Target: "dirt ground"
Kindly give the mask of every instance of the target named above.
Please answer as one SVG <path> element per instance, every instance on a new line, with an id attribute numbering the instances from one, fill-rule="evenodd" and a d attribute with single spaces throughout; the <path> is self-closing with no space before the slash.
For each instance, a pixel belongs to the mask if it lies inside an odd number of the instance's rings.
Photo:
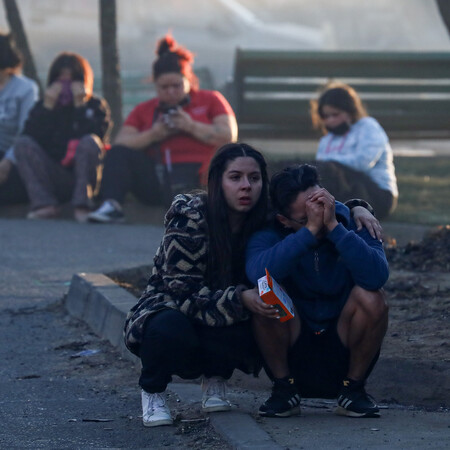
<path id="1" fill-rule="evenodd" d="M 433 230 L 418 242 L 411 242 L 404 246 L 398 246 L 394 243 L 386 243 L 386 252 L 391 270 L 390 278 L 385 287 L 388 303 L 390 307 L 390 321 L 382 352 L 383 357 L 421 360 L 450 361 L 450 330 L 448 326 L 450 317 L 450 225 Z M 138 297 L 145 287 L 150 269 L 149 265 L 123 271 L 107 274 L 123 287 Z"/>
<path id="2" fill-rule="evenodd" d="M 448 325 L 450 317 L 450 225 L 433 231 L 426 235 L 422 241 L 409 243 L 401 247 L 394 246 L 385 248 L 391 270 L 391 275 L 385 289 L 390 307 L 390 323 L 383 349 L 383 356 L 407 358 L 421 360 L 429 360 L 450 361 L 450 331 Z"/>

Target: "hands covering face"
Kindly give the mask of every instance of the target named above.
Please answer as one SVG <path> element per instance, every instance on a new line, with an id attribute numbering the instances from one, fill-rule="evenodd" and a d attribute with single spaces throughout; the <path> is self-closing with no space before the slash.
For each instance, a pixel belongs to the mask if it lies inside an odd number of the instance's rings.
<path id="1" fill-rule="evenodd" d="M 306 225 L 313 235 L 317 235 L 326 230 L 328 232 L 332 231 L 338 223 L 335 214 L 335 199 L 325 188 L 320 188 L 308 194 L 305 205 L 306 213 L 308 220 Z"/>
<path id="2" fill-rule="evenodd" d="M 306 214 L 308 219 L 307 226 L 311 233 L 315 235 L 320 234 L 321 230 L 325 230 L 330 233 L 338 224 L 335 214 L 335 199 L 325 188 L 321 188 L 308 195 L 305 206 L 306 210 Z M 368 230 L 371 236 L 375 239 L 382 241 L 383 231 L 379 221 L 365 208 L 361 206 L 357 206 L 352 209 L 353 217 L 359 232 L 364 226 Z"/>
<path id="3" fill-rule="evenodd" d="M 73 96 L 74 105 L 76 106 L 80 106 L 84 103 L 86 95 L 86 93 L 84 85 L 81 81 L 73 81 L 71 84 L 71 89 Z"/>
<path id="4" fill-rule="evenodd" d="M 44 97 L 44 106 L 49 109 L 53 109 L 58 102 L 61 106 L 65 106 L 73 102 L 74 106 L 77 107 L 82 106 L 86 99 L 86 93 L 84 83 L 80 81 L 60 80 L 56 80 L 45 90 Z"/>
<path id="5" fill-rule="evenodd" d="M 48 109 L 53 109 L 55 106 L 62 90 L 62 85 L 60 82 L 56 81 L 51 84 L 51 85 L 47 87 L 44 93 L 44 106 Z"/>

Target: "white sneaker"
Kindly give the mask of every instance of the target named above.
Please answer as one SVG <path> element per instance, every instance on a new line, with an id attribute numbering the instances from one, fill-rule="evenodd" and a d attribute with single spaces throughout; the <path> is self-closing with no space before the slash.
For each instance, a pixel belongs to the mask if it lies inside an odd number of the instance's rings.
<path id="1" fill-rule="evenodd" d="M 88 214 L 87 218 L 89 222 L 106 223 L 120 223 L 124 221 L 124 214 L 120 205 L 117 201 L 113 200 L 105 200 L 102 204 L 98 209 Z"/>
<path id="2" fill-rule="evenodd" d="M 231 404 L 226 398 L 226 384 L 225 380 L 221 377 L 217 377 L 205 378 L 205 376 L 202 380 L 202 392 L 203 390 L 202 407 L 203 411 L 207 412 L 211 412 L 228 411 L 231 409 Z"/>
<path id="3" fill-rule="evenodd" d="M 143 425 L 147 427 L 151 427 L 165 425 L 172 425 L 173 422 L 170 411 L 165 401 L 165 393 L 148 393 L 142 389 L 141 393 L 143 416 Z"/>

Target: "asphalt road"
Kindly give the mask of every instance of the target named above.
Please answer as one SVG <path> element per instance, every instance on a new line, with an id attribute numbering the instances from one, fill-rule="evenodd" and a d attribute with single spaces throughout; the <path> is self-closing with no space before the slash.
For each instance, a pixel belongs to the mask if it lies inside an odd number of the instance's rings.
<path id="1" fill-rule="evenodd" d="M 57 449 L 74 448 L 80 449 L 107 448 L 228 448 L 212 429 L 209 423 L 204 421 L 195 426 L 183 426 L 148 429 L 141 427 L 140 395 L 137 383 L 138 370 L 129 362 L 123 360 L 113 347 L 90 332 L 85 324 L 68 316 L 63 304 L 73 273 L 86 271 L 104 272 L 150 263 L 162 234 L 161 228 L 148 225 L 107 226 L 81 225 L 66 220 L 35 222 L 20 220 L 0 219 L 0 244 L 3 268 L 0 272 L 0 362 L 0 422 L 0 449 L 27 448 Z M 77 356 L 78 352 L 94 350 L 87 356 Z"/>
<path id="2" fill-rule="evenodd" d="M 108 226 L 80 225 L 66 220 L 39 222 L 2 218 L 0 222 L 0 246 L 2 261 L 0 276 L 0 361 L 0 421 L 0 448 L 84 449 L 127 448 L 185 448 L 204 449 L 255 448 L 250 441 L 244 446 L 223 438 L 206 418 L 198 414 L 199 386 L 194 384 L 176 384 L 172 386 L 171 407 L 177 410 L 178 419 L 176 426 L 145 429 L 141 424 L 139 390 L 137 384 L 137 368 L 121 358 L 114 348 L 90 332 L 85 324 L 69 317 L 62 304 L 73 274 L 80 272 L 105 272 L 147 264 L 151 261 L 162 234 L 162 228 L 149 225 L 126 225 Z M 384 412 L 380 420 L 354 421 L 332 415 L 330 405 L 305 404 L 302 417 L 283 421 L 255 420 L 255 411 L 269 390 L 254 389 L 248 377 L 241 377 L 241 382 L 233 384 L 231 396 L 236 408 L 242 415 L 242 425 L 225 431 L 231 439 L 246 433 L 245 417 L 254 423 L 272 439 L 274 448 L 334 448 L 445 449 L 450 441 L 450 413 L 445 410 L 425 411 L 395 406 Z M 76 354 L 91 349 L 87 356 Z"/>

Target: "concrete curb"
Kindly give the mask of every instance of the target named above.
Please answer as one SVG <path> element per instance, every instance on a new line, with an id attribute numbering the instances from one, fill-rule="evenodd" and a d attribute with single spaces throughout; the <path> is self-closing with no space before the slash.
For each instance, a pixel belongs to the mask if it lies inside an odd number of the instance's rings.
<path id="1" fill-rule="evenodd" d="M 128 311 L 136 302 L 136 298 L 118 285 L 108 277 L 102 274 L 80 273 L 73 276 L 65 304 L 68 311 L 71 315 L 87 323 L 96 334 L 106 339 L 119 350 L 122 356 L 138 365 L 140 360 L 128 351 L 123 341 L 122 335 L 123 325 Z M 276 450 L 282 448 L 263 430 L 257 424 L 249 415 L 237 412 L 223 414 L 211 414 L 210 419 L 213 427 L 235 450 L 267 450 L 271 449 Z M 173 392 L 179 391 L 180 386 L 174 386 Z M 199 393 L 198 398 L 202 398 Z"/>
<path id="2" fill-rule="evenodd" d="M 73 275 L 65 304 L 68 311 L 71 315 L 87 323 L 96 334 L 103 338 L 107 339 L 112 345 L 118 349 L 123 357 L 138 364 L 139 360 L 136 356 L 129 352 L 124 343 L 122 335 L 125 319 L 128 312 L 136 303 L 136 298 L 128 292 L 120 287 L 112 280 L 103 274 L 83 273 Z"/>
<path id="3" fill-rule="evenodd" d="M 450 406 L 450 363 L 446 361 L 425 361 L 406 359 L 389 359 L 381 357 L 368 381 L 368 391 L 381 402 L 392 402 L 404 405 L 422 406 L 432 408 Z M 102 274 L 81 273 L 73 276 L 66 301 L 66 307 L 70 314 L 86 322 L 96 334 L 106 339 L 122 353 L 123 357 L 138 364 L 138 359 L 127 350 L 123 342 L 122 333 L 124 321 L 129 310 L 136 302 L 136 298 L 118 285 L 108 277 Z M 269 385 L 265 376 L 251 380 L 252 389 L 261 390 L 269 390 Z"/>
<path id="4" fill-rule="evenodd" d="M 218 434 L 222 436 L 233 449 L 246 450 L 276 450 L 284 448 L 279 446 L 272 438 L 252 417 L 247 408 L 250 395 L 229 388 L 228 393 L 232 405 L 236 405 L 236 398 L 242 407 L 245 403 L 245 409 L 233 410 L 226 413 L 220 412 L 208 414 L 210 422 Z M 169 390 L 174 393 L 183 403 L 194 405 L 198 403 L 202 396 L 201 386 L 195 383 L 181 383 L 175 382 L 170 384 Z"/>
<path id="5" fill-rule="evenodd" d="M 224 437 L 233 449 L 242 450 L 280 450 L 284 448 L 272 440 L 272 438 L 247 414 L 236 412 L 230 412 L 230 413 L 218 415 L 211 415 L 210 421 L 216 431 Z"/>

